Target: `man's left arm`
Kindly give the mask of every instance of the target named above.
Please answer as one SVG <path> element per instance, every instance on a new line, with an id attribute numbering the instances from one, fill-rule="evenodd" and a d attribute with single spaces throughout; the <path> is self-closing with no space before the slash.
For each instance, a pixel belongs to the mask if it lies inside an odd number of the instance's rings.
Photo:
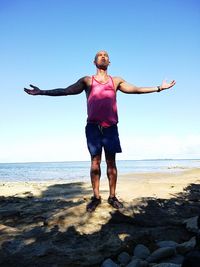
<path id="1" fill-rule="evenodd" d="M 139 87 L 129 83 L 122 79 L 121 79 L 117 88 L 119 90 L 122 92 L 129 94 L 139 94 L 148 93 L 159 92 L 168 89 L 172 87 L 176 84 L 175 80 L 170 81 L 172 82 L 168 82 L 165 80 L 163 80 L 162 84 L 160 86 L 150 87 Z"/>

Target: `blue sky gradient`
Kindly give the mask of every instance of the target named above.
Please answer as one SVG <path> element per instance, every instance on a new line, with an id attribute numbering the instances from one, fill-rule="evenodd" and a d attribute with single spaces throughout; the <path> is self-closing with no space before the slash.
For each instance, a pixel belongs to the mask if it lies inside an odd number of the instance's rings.
<path id="1" fill-rule="evenodd" d="M 86 99 L 84 93 L 76 96 L 60 97 L 31 96 L 24 93 L 23 88 L 33 84 L 43 89 L 50 89 L 69 86 L 83 76 L 94 74 L 96 70 L 93 64 L 93 59 L 96 52 L 102 49 L 107 50 L 110 56 L 111 63 L 109 74 L 122 77 L 129 82 L 139 86 L 158 86 L 164 78 L 170 80 L 174 79 L 178 82 L 173 89 L 157 93 L 142 95 L 128 95 L 118 92 L 119 129 L 123 151 L 122 155 L 118 155 L 118 159 L 170 158 L 200 158 L 200 126 L 199 122 L 200 112 L 199 104 L 200 94 L 199 78 L 200 68 L 200 2 L 196 0 L 187 1 L 175 0 L 164 1 L 160 0 L 140 0 L 108 1 L 76 0 L 72 1 L 56 0 L 8 0 L 0 0 L 0 31 L 1 35 L 0 50 L 1 95 L 0 102 L 0 121 L 1 125 L 0 138 L 0 162 L 51 161 L 80 160 L 90 160 L 86 145 L 84 129 L 86 122 Z"/>

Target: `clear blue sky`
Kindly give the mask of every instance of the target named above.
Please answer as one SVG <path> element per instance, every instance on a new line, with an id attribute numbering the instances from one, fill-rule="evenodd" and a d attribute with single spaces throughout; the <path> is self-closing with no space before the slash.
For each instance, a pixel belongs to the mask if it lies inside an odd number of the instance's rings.
<path id="1" fill-rule="evenodd" d="M 200 110 L 199 106 L 200 94 L 199 78 L 200 72 L 200 2 L 196 0 L 185 1 L 179 0 L 111 0 L 107 1 L 77 0 L 0 0 L 0 93 L 0 162 L 90 160 L 86 145 L 84 129 L 86 121 L 86 99 L 84 93 L 76 96 L 60 97 L 31 96 L 24 93 L 23 88 L 28 87 L 30 83 L 38 86 L 43 89 L 50 89 L 68 86 L 83 76 L 95 74 L 93 62 L 94 55 L 99 50 L 107 50 L 110 56 L 111 63 L 109 74 L 122 77 L 129 82 L 139 86 L 155 86 L 160 84 L 163 78 L 170 80 L 174 79 L 178 82 L 173 89 L 158 93 L 138 95 L 128 95 L 118 92 L 119 129 L 123 153 L 118 155 L 118 159 L 171 158 L 200 158 Z"/>

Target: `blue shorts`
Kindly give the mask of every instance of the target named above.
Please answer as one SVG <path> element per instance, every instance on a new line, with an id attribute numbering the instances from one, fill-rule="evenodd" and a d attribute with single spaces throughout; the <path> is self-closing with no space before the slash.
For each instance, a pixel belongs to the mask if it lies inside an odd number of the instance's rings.
<path id="1" fill-rule="evenodd" d="M 87 139 L 87 143 L 88 149 L 91 155 L 91 156 L 100 155 L 101 155 L 102 151 L 103 147 L 106 153 L 107 152 L 113 154 L 122 152 L 119 138 L 118 129 L 117 125 L 113 125 L 109 127 L 103 127 L 97 124 L 89 123 L 88 123 L 85 128 L 86 137 Z"/>

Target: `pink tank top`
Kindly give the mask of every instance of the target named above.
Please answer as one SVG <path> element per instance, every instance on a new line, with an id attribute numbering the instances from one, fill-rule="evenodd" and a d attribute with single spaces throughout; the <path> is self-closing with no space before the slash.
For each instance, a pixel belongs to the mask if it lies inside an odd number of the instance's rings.
<path id="1" fill-rule="evenodd" d="M 87 100 L 87 107 L 88 117 L 87 121 L 90 123 L 97 123 L 102 126 L 104 127 L 108 127 L 110 126 L 118 123 L 117 105 L 116 100 L 116 93 L 113 81 L 110 75 L 107 83 L 103 84 L 98 81 L 92 75 L 92 81 L 91 90 Z"/>

